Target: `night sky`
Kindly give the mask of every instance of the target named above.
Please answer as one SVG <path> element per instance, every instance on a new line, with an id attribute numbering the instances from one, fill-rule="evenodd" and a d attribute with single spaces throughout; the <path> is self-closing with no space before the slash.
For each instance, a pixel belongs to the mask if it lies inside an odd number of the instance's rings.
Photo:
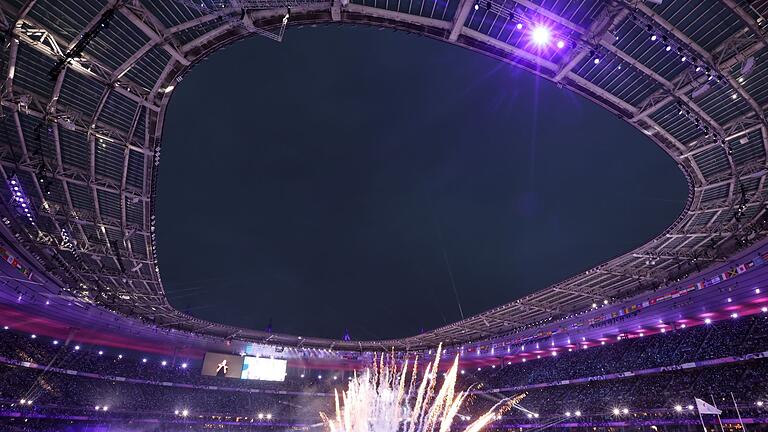
<path id="1" fill-rule="evenodd" d="M 200 318 L 263 330 L 271 319 L 276 332 L 340 338 L 347 327 L 353 340 L 408 336 L 458 320 L 542 288 L 638 246 L 666 228 L 682 211 L 687 193 L 685 179 L 672 160 L 640 132 L 582 97 L 493 59 L 430 39 L 370 27 L 329 27 L 289 29 L 282 44 L 259 37 L 235 44 L 197 66 L 175 90 L 165 121 L 157 200 L 159 265 L 170 303 Z"/>

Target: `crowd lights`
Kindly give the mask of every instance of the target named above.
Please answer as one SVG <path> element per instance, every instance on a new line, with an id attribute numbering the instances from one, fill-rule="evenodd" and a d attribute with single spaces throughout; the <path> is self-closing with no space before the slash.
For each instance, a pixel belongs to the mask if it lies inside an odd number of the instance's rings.
<path id="1" fill-rule="evenodd" d="M 32 211 L 32 206 L 29 200 L 23 190 L 21 183 L 16 175 L 9 178 L 8 183 L 9 188 L 13 195 L 13 202 L 18 212 L 26 217 L 30 222 L 34 222 Z"/>

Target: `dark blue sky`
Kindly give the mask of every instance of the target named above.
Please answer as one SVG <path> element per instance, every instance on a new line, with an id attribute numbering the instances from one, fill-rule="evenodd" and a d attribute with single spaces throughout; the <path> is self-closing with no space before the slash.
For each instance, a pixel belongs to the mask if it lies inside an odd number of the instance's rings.
<path id="1" fill-rule="evenodd" d="M 246 327 L 265 328 L 271 317 L 275 331 L 340 338 L 347 327 L 355 340 L 406 336 L 462 318 L 457 301 L 466 317 L 544 287 L 633 248 L 665 229 L 681 212 L 688 191 L 684 178 L 672 160 L 637 130 L 583 98 L 495 60 L 427 38 L 367 27 L 329 27 L 289 29 L 282 44 L 258 37 L 233 45 L 196 67 L 176 89 L 167 114 L 158 189 L 158 249 L 163 282 L 172 304 L 199 317 Z"/>

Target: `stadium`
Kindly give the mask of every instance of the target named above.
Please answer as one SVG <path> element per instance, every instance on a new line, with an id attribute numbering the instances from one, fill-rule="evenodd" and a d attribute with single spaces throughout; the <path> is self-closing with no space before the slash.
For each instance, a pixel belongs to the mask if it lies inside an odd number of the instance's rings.
<path id="1" fill-rule="evenodd" d="M 176 0 L 0 0 L 2 87 L 0 242 L 0 431 L 325 430 L 319 412 L 334 413 L 335 395 L 376 364 L 432 363 L 448 377 L 455 358 L 456 387 L 468 393 L 446 429 L 463 430 L 491 410 L 482 430 L 768 430 L 768 207 L 766 191 L 768 136 L 768 2 L 744 0 Z M 161 277 L 156 234 L 157 189 L 166 109 L 189 71 L 220 50 L 249 37 L 280 41 L 293 29 L 334 24 L 391 29 L 422 36 L 494 59 L 586 99 L 635 128 L 669 157 L 686 179 L 688 192 L 682 213 L 665 230 L 638 247 L 545 288 L 467 318 L 403 338 L 376 340 L 335 339 L 240 327 L 201 319 L 170 305 Z"/>

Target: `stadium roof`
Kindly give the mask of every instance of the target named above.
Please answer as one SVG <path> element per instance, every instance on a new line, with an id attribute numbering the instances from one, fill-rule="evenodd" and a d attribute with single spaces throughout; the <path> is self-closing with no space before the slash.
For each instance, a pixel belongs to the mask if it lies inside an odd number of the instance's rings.
<path id="1" fill-rule="evenodd" d="M 768 87 L 768 40 L 765 35 L 768 2 L 737 0 L 489 0 L 332 0 L 0 0 L 0 24 L 6 39 L 0 58 L 5 76 L 2 97 L 1 174 L 9 183 L 17 178 L 23 195 L 14 200 L 11 188 L 2 188 L 3 235 L 61 284 L 61 292 L 158 326 L 221 337 L 298 346 L 353 349 L 409 349 L 479 340 L 559 318 L 587 309 L 593 302 L 627 297 L 656 287 L 696 269 L 726 258 L 735 250 L 765 237 L 765 200 Z M 286 28 L 334 22 L 371 25 L 408 31 L 483 53 L 555 82 L 594 101 L 639 129 L 676 161 L 687 178 L 690 191 L 684 212 L 669 228 L 643 246 L 553 286 L 459 322 L 409 338 L 385 341 L 352 342 L 266 333 L 203 321 L 175 310 L 165 298 L 156 256 L 154 226 L 157 171 L 160 165 L 164 113 L 174 89 L 191 67 L 218 49 L 250 35 L 280 40 Z M 552 40 L 531 44 L 532 29 L 546 27 Z M 585 200 L 600 191 L 584 191 Z"/>

